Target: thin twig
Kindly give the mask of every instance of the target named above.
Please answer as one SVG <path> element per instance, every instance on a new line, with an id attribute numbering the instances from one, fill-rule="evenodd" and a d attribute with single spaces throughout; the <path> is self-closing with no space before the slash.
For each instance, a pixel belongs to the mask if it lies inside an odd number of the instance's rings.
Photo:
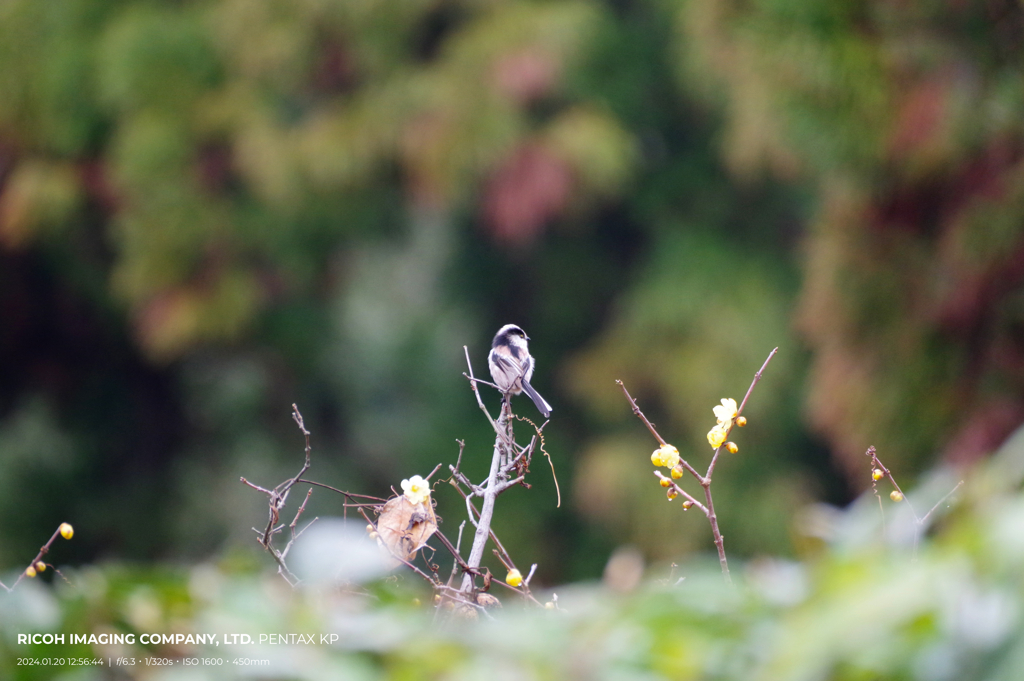
<path id="1" fill-rule="evenodd" d="M 442 464 L 443 463 L 438 463 L 432 471 L 426 476 L 424 478 L 425 481 L 429 481 L 432 476 L 441 468 Z"/>
<path id="2" fill-rule="evenodd" d="M 459 444 L 459 451 L 456 463 L 452 472 L 460 470 L 461 462 L 465 446 L 465 440 L 456 440 Z"/>
<path id="3" fill-rule="evenodd" d="M 29 566 L 33 568 L 49 551 L 53 543 L 61 533 L 62 524 L 55 531 L 48 541 L 42 546 L 37 554 L 31 561 L 26 569 L 21 572 L 15 582 L 9 588 L 0 581 L 0 587 L 3 587 L 6 591 L 11 592 L 14 590 L 26 575 Z"/>
<path id="4" fill-rule="evenodd" d="M 504 436 L 498 425 L 491 416 L 483 402 L 482 397 L 477 387 L 478 382 L 487 382 L 475 378 L 473 371 L 471 362 L 468 351 L 468 346 L 464 346 L 464 351 L 469 371 L 470 386 L 476 398 L 479 407 L 484 413 L 496 434 L 500 437 Z"/>
<path id="5" fill-rule="evenodd" d="M 639 408 L 635 401 L 629 394 L 621 380 L 616 380 L 616 382 L 622 389 L 627 399 L 630 403 L 634 414 L 644 423 L 660 445 L 664 446 L 668 444 L 659 434 L 652 423 L 650 422 Z"/>
<path id="6" fill-rule="evenodd" d="M 457 540 L 454 547 L 453 556 L 460 556 L 461 543 L 466 522 L 464 519 L 459 526 Z M 453 558 L 452 572 L 446 584 L 450 587 L 458 572 L 458 560 Z"/>
<path id="7" fill-rule="evenodd" d="M 935 510 L 952 495 L 964 484 L 964 480 L 962 480 L 934 505 L 921 519 L 921 524 L 925 523 Z"/>
<path id="8" fill-rule="evenodd" d="M 951 496 L 965 483 L 962 479 L 945 495 L 922 517 L 918 516 L 909 499 L 899 486 L 890 470 L 880 461 L 875 446 L 869 446 L 864 455 L 871 457 L 872 473 L 872 487 L 875 495 L 879 501 L 882 520 L 882 526 L 883 536 L 885 532 L 885 518 L 882 500 L 877 488 L 877 481 L 874 477 L 874 469 L 881 471 L 884 478 L 888 479 L 899 496 L 899 500 L 905 500 L 914 519 L 915 527 L 912 555 L 916 559 L 920 538 L 924 531 L 925 524 L 928 519 L 938 508 L 944 502 Z"/>
<path id="9" fill-rule="evenodd" d="M 661 473 L 661 471 L 656 470 L 652 472 L 661 480 L 666 480 L 670 483 L 667 488 L 673 490 L 678 494 L 684 497 L 694 506 L 707 516 L 708 512 L 707 508 L 699 501 L 692 496 L 684 489 L 673 480 Z"/>
<path id="10" fill-rule="evenodd" d="M 621 387 L 626 398 L 630 404 L 633 412 L 646 426 L 661 446 L 665 446 L 669 444 L 662 438 L 653 425 L 642 412 L 638 406 L 635 400 L 629 393 L 624 384 L 620 379 L 615 382 Z M 703 476 L 681 456 L 679 464 L 699 482 L 703 481 Z"/>
<path id="11" fill-rule="evenodd" d="M 538 564 L 535 563 L 531 565 L 531 568 L 527 576 L 524 580 L 524 585 L 529 585 L 530 582 L 536 571 Z"/>
<path id="12" fill-rule="evenodd" d="M 471 498 L 460 488 L 456 486 L 455 489 L 466 499 L 471 521 L 474 525 L 478 524 L 473 520 L 473 515 L 478 516 L 481 514 L 472 503 Z M 490 531 L 490 539 L 492 540 L 502 553 L 506 560 L 511 564 L 511 558 L 499 539 L 492 529 Z"/>

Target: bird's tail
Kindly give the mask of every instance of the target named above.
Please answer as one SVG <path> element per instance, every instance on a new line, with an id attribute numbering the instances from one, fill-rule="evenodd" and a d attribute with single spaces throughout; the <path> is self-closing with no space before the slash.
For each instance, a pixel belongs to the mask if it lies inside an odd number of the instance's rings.
<path id="1" fill-rule="evenodd" d="M 524 379 L 521 382 L 524 391 L 531 399 L 542 415 L 547 418 L 551 415 L 552 408 L 537 391 Z"/>

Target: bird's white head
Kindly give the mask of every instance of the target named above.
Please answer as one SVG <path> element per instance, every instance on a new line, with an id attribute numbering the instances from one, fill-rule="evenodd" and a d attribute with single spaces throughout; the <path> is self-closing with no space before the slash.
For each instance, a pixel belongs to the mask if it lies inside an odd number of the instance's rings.
<path id="1" fill-rule="evenodd" d="M 514 324 L 506 324 L 497 332 L 492 343 L 492 348 L 501 345 L 522 349 L 526 349 L 529 338 L 521 328 Z"/>

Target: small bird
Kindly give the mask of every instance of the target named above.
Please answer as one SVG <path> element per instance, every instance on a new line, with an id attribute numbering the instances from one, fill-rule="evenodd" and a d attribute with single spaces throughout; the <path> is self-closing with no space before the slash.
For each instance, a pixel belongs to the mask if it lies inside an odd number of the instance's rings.
<path id="1" fill-rule="evenodd" d="M 535 362 L 528 349 L 529 338 L 519 326 L 512 324 L 507 324 L 498 331 L 493 340 L 491 350 L 488 356 L 488 365 L 493 381 L 506 396 L 519 394 L 525 392 L 532 400 L 544 418 L 549 418 L 552 408 L 534 388 L 528 383 L 534 374 Z"/>

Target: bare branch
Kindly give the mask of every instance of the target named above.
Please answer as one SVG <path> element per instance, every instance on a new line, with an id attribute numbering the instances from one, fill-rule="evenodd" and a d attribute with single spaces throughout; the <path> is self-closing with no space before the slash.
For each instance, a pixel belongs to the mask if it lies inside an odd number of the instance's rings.
<path id="1" fill-rule="evenodd" d="M 721 534 L 711 492 L 712 476 L 725 443 L 715 449 L 705 475 L 701 475 L 681 456 L 678 464 L 700 482 L 704 490 L 705 503 L 701 504 L 673 481 L 656 470 L 655 473 L 663 482 L 668 481 L 668 488 L 685 497 L 691 504 L 700 508 L 708 519 L 718 554 L 723 575 L 726 582 L 731 583 L 731 578 L 724 546 L 724 538 Z M 654 426 L 645 416 L 620 379 L 615 382 L 620 386 L 634 413 L 645 425 L 662 447 L 669 445 L 660 435 Z M 740 415 L 751 394 L 771 360 L 779 350 L 775 347 L 769 354 L 762 366 L 756 373 L 742 401 L 737 409 L 736 416 Z M 726 436 L 734 425 L 734 421 L 729 422 Z"/>

